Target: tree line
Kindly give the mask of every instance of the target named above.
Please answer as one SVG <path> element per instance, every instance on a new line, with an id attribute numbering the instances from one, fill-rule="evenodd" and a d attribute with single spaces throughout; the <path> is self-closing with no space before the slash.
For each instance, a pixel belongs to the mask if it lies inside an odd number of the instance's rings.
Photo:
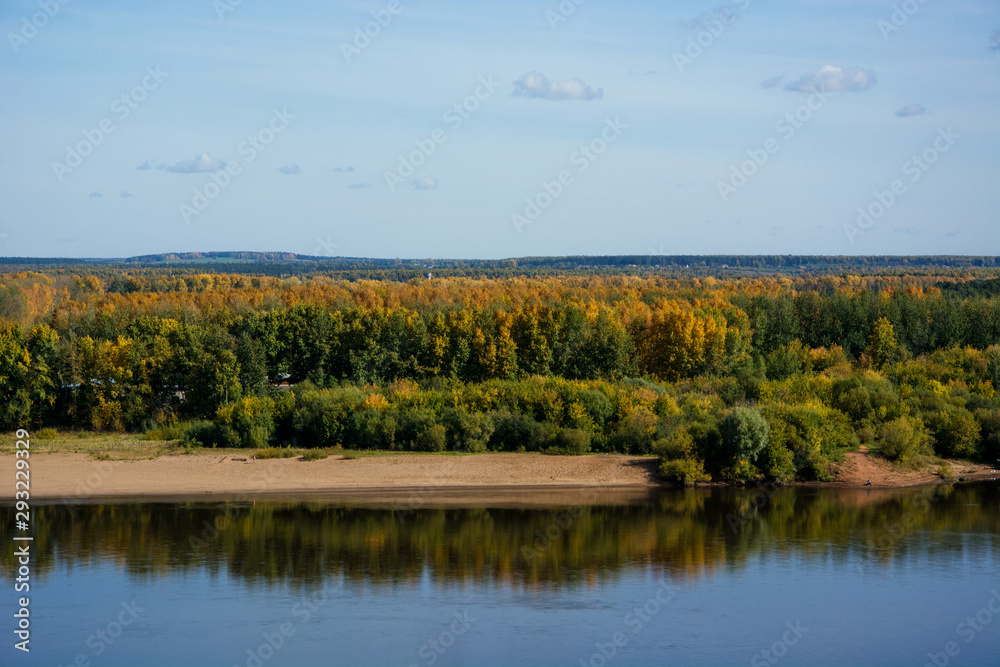
<path id="1" fill-rule="evenodd" d="M 839 453 L 865 442 L 902 461 L 933 453 L 970 458 L 995 456 L 1000 402 L 1000 300 L 991 291 L 947 289 L 971 281 L 941 276 L 823 276 L 797 279 L 714 280 L 591 276 L 500 280 L 445 279 L 402 283 L 337 281 L 323 276 L 305 281 L 236 274 L 176 274 L 166 271 L 136 276 L 58 275 L 28 272 L 0 276 L 0 429 L 49 427 L 170 433 L 205 445 L 343 447 L 433 451 L 452 450 L 615 451 L 661 455 L 666 475 L 688 482 L 713 477 L 732 480 L 827 478 Z"/>

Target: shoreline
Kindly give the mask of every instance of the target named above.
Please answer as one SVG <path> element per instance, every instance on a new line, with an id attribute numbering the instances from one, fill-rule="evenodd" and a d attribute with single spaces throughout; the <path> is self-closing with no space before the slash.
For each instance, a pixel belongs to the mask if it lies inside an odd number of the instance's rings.
<path id="1" fill-rule="evenodd" d="M 362 499 L 366 502 L 400 501 L 414 505 L 433 499 L 437 502 L 516 502 L 516 495 L 569 497 L 587 495 L 633 496 L 676 487 L 658 477 L 656 458 L 613 454 L 594 454 L 582 456 L 551 456 L 540 454 L 495 453 L 460 456 L 441 454 L 397 454 L 351 459 L 334 456 L 313 462 L 297 458 L 253 460 L 247 456 L 221 455 L 204 452 L 191 455 L 171 455 L 148 459 L 99 460 L 83 453 L 34 453 L 30 459 L 32 500 L 89 502 L 127 498 L 182 500 L 322 498 Z M 925 470 L 904 470 L 863 451 L 848 453 L 837 469 L 837 479 L 829 482 L 792 482 L 789 486 L 828 488 L 902 488 L 941 483 L 941 476 Z M 990 480 L 1000 475 L 988 466 L 963 462 L 951 462 L 956 481 Z M 11 453 L 0 455 L 0 474 L 5 479 L 15 479 L 15 458 Z M 14 501 L 13 483 L 5 485 L 0 500 Z M 717 483 L 700 486 L 727 486 Z"/>

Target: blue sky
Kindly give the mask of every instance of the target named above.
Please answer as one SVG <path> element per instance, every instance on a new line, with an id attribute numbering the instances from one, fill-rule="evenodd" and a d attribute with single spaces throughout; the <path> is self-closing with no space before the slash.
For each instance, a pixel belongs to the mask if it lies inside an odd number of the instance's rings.
<path id="1" fill-rule="evenodd" d="M 0 7 L 0 256 L 118 257 L 160 252 L 266 250 L 342 256 L 499 258 L 534 255 L 688 253 L 999 254 L 1000 156 L 1000 4 L 992 0 L 932 0 L 895 3 L 870 0 L 753 0 L 697 2 L 521 1 L 494 3 L 423 0 L 332 2 L 205 0 L 160 3 L 4 0 Z"/>

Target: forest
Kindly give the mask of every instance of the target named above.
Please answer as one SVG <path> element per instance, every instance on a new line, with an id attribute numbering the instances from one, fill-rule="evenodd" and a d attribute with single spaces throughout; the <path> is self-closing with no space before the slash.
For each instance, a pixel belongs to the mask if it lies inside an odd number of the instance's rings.
<path id="1" fill-rule="evenodd" d="M 582 270 L 572 257 L 573 269 L 523 270 L 524 260 L 511 261 L 500 277 L 466 276 L 466 269 L 406 269 L 414 274 L 369 279 L 372 267 L 249 273 L 227 263 L 184 267 L 163 264 L 37 263 L 22 269 L 7 259 L 0 286 L 0 430 L 47 428 L 145 433 L 151 438 L 179 439 L 193 446 L 330 448 L 439 452 L 530 451 L 569 454 L 605 452 L 658 455 L 666 478 L 689 484 L 712 479 L 734 482 L 828 480 L 837 457 L 864 444 L 902 464 L 930 456 L 993 461 L 1000 458 L 1000 285 L 994 257 L 971 261 L 910 260 L 921 269 L 887 268 L 874 260 L 851 258 L 852 272 L 832 261 L 828 271 L 730 273 Z"/>

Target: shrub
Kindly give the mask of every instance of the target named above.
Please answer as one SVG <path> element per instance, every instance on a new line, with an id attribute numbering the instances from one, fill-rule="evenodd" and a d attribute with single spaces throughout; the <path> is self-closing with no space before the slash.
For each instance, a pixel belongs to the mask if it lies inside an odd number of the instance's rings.
<path id="1" fill-rule="evenodd" d="M 680 458 L 682 459 L 668 460 L 661 461 L 659 468 L 660 474 L 667 480 L 683 484 L 685 486 L 694 486 L 699 482 L 708 481 L 712 478 L 704 471 L 703 464 L 700 460 L 689 458 Z"/>
<path id="2" fill-rule="evenodd" d="M 770 431 L 768 423 L 757 408 L 736 407 L 719 424 L 720 445 L 717 455 L 717 465 L 724 467 L 736 466 L 738 477 L 749 474 L 747 467 L 754 462 L 767 446 Z"/>
<path id="3" fill-rule="evenodd" d="M 613 445 L 616 450 L 624 453 L 645 454 L 650 452 L 659 419 L 648 408 L 640 407 L 631 412 L 620 424 L 613 439 Z"/>
<path id="4" fill-rule="evenodd" d="M 181 439 L 183 443 L 193 446 L 204 445 L 211 445 L 232 446 L 233 443 L 220 430 L 213 422 L 206 420 L 196 420 L 188 423 Z"/>
<path id="5" fill-rule="evenodd" d="M 904 463 L 919 455 L 929 455 L 931 451 L 929 445 L 930 440 L 925 431 L 923 422 L 919 418 L 907 417 L 899 417 L 891 422 L 881 425 L 878 436 L 878 451 L 881 456 L 897 462 Z"/>
<path id="6" fill-rule="evenodd" d="M 414 449 L 418 451 L 431 452 L 441 452 L 446 450 L 446 430 L 441 424 L 436 424 L 431 426 L 419 434 L 414 444 Z"/>
<path id="7" fill-rule="evenodd" d="M 250 448 L 258 448 L 266 446 L 271 439 L 274 432 L 274 425 L 272 414 L 274 403 L 272 399 L 253 396 L 247 396 L 235 402 L 222 405 L 218 408 L 215 421 L 217 425 L 224 429 L 228 427 L 232 430 L 236 444 L 241 447 Z"/>
<path id="8" fill-rule="evenodd" d="M 757 465 L 765 477 L 778 483 L 787 483 L 795 478 L 796 470 L 793 453 L 782 443 L 771 438 L 760 456 Z"/>
<path id="9" fill-rule="evenodd" d="M 328 458 L 330 454 L 327 449 L 321 449 L 317 448 L 308 450 L 303 456 L 304 460 L 309 461 L 313 461 L 320 460 Z"/>
<path id="10" fill-rule="evenodd" d="M 451 449 L 457 451 L 482 452 L 486 451 L 487 443 L 495 429 L 495 425 L 488 415 L 477 412 L 470 413 L 463 408 L 453 408 L 446 411 L 444 415 L 444 421 L 447 426 Z"/>
<path id="11" fill-rule="evenodd" d="M 256 450 L 254 455 L 259 459 L 293 458 L 299 454 L 290 447 L 276 447 L 272 446 Z"/>
<path id="12" fill-rule="evenodd" d="M 968 459 L 977 459 L 981 457 L 982 451 L 981 444 L 980 425 L 973 415 L 963 408 L 952 408 L 938 412 L 930 417 L 928 425 L 933 435 L 936 453 L 941 456 Z"/>
<path id="13" fill-rule="evenodd" d="M 34 439 L 41 440 L 48 440 L 55 439 L 58 435 L 57 429 L 52 428 L 43 428 L 34 433 Z"/>
<path id="14" fill-rule="evenodd" d="M 520 448 L 526 448 L 531 441 L 538 426 L 537 422 L 529 415 L 518 414 L 505 411 L 494 411 L 490 415 L 495 427 L 489 442 L 490 448 L 495 451 L 516 451 Z"/>
<path id="15" fill-rule="evenodd" d="M 589 432 L 579 429 L 563 429 L 555 439 L 555 453 L 560 453 L 572 455 L 582 455 L 590 452 L 591 436 Z"/>

